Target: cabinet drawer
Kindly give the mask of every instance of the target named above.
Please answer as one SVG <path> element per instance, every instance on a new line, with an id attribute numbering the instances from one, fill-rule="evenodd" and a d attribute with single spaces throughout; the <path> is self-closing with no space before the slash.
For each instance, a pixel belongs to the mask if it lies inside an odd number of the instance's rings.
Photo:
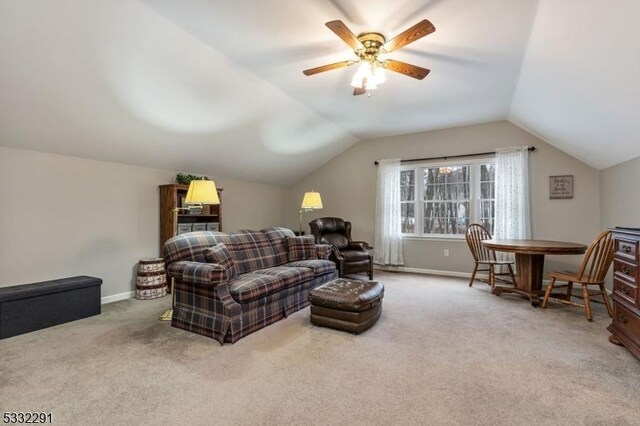
<path id="1" fill-rule="evenodd" d="M 614 274 L 634 284 L 637 284 L 637 268 L 634 264 L 617 259 L 614 259 Z"/>
<path id="2" fill-rule="evenodd" d="M 640 317 L 639 317 L 624 307 L 617 303 L 614 306 L 614 314 L 613 323 L 615 327 L 621 330 L 629 337 L 633 339 L 636 343 L 640 343 Z"/>
<path id="3" fill-rule="evenodd" d="M 635 261 L 637 257 L 637 251 L 638 242 L 636 241 L 617 238 L 616 241 L 616 256 L 623 258 L 631 259 Z"/>
<path id="4" fill-rule="evenodd" d="M 613 292 L 619 295 L 630 302 L 635 305 L 636 303 L 638 290 L 636 286 L 632 284 L 618 278 L 614 278 Z"/>

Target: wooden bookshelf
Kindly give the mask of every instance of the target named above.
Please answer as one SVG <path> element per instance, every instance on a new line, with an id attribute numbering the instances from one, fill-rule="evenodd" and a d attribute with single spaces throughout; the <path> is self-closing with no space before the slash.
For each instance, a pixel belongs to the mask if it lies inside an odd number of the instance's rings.
<path id="1" fill-rule="evenodd" d="M 167 240 L 173 236 L 176 225 L 174 221 L 175 216 L 173 210 L 177 207 L 185 207 L 184 202 L 188 189 L 188 185 L 175 184 L 159 185 L 160 193 L 160 249 Z M 217 188 L 218 194 L 220 201 L 220 205 L 204 205 L 202 214 L 189 214 L 185 211 L 180 211 L 177 217 L 178 222 L 177 225 L 186 224 L 198 224 L 202 227 L 204 224 L 213 223 L 218 223 L 218 229 L 222 232 L 222 196 L 223 188 Z"/>

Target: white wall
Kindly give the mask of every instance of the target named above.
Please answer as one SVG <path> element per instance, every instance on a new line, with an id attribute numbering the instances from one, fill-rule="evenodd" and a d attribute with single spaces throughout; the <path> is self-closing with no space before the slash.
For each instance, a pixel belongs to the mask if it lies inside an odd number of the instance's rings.
<path id="1" fill-rule="evenodd" d="M 5 286 L 78 275 L 92 275 L 103 279 L 102 296 L 109 296 L 133 290 L 136 263 L 141 258 L 159 255 L 159 185 L 173 182 L 176 172 L 0 147 L 0 286 Z M 287 190 L 282 187 L 216 178 L 217 185 L 223 188 L 223 222 L 225 231 L 243 228 L 259 229 L 268 226 L 285 224 Z"/>
<path id="2" fill-rule="evenodd" d="M 530 155 L 533 238 L 589 243 L 600 229 L 599 206 L 599 176 L 597 171 L 510 123 L 504 121 L 492 123 L 360 141 L 340 155 L 313 172 L 306 178 L 291 188 L 288 212 L 288 224 L 294 229 L 298 227 L 298 210 L 303 193 L 312 189 L 321 192 L 325 209 L 305 214 L 305 225 L 315 217 L 337 216 L 353 222 L 353 238 L 373 242 L 375 193 L 377 169 L 373 162 L 384 157 L 417 158 L 491 151 L 499 147 L 521 145 L 535 146 L 538 150 Z M 465 241 L 437 241 L 421 239 L 404 239 L 405 267 L 460 272 L 469 272 L 473 265 Z M 575 197 L 570 200 L 548 200 L 548 176 L 573 174 L 575 178 Z M 562 269 L 576 265 L 580 260 L 580 256 L 556 256 L 547 258 L 547 269 Z M 444 257 L 444 249 L 450 249 L 450 257 Z"/>
<path id="3" fill-rule="evenodd" d="M 612 228 L 616 226 L 640 228 L 640 197 L 638 197 L 638 182 L 640 182 L 640 157 L 631 160 L 603 170 L 600 173 L 600 187 L 601 201 L 600 206 L 601 226 L 603 229 Z M 613 273 L 610 269 L 608 276 L 608 284 L 611 289 L 613 280 Z"/>
<path id="4" fill-rule="evenodd" d="M 601 223 L 603 228 L 607 228 L 616 226 L 631 227 L 640 227 L 640 200 L 638 184 L 640 181 L 640 156 L 634 159 L 609 168 L 601 171 L 600 182 L 601 204 Z"/>

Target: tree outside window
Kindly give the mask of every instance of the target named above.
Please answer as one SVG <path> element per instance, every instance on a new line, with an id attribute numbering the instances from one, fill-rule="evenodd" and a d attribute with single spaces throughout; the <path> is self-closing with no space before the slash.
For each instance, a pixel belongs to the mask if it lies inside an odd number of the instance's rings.
<path id="1" fill-rule="evenodd" d="M 416 190 L 415 185 L 415 170 L 403 170 L 401 173 L 401 206 L 402 228 L 402 233 L 408 233 L 410 234 L 415 233 L 415 194 Z"/>

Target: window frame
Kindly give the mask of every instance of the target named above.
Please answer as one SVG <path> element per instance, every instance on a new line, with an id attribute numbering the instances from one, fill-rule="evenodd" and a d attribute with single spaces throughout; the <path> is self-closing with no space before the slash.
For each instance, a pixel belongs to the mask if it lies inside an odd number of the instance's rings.
<path id="1" fill-rule="evenodd" d="M 403 239 L 421 239 L 455 241 L 465 241 L 465 234 L 424 234 L 424 206 L 426 201 L 423 196 L 424 192 L 424 180 L 422 177 L 422 170 L 426 168 L 431 168 L 461 166 L 470 166 L 470 197 L 469 202 L 470 210 L 469 219 L 470 223 L 480 223 L 481 207 L 481 165 L 488 164 L 495 164 L 495 158 L 485 158 L 458 160 L 435 161 L 401 165 L 400 171 L 410 170 L 414 170 L 415 175 L 414 182 L 414 202 L 415 233 L 402 233 Z M 401 204 L 407 202 L 401 200 Z"/>

